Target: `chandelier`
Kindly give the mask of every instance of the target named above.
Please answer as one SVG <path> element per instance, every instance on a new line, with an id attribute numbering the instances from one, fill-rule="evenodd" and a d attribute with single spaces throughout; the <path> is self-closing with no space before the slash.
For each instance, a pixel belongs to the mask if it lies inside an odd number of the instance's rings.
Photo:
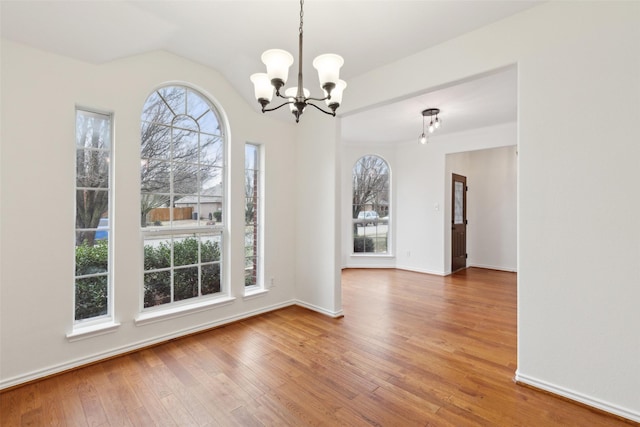
<path id="1" fill-rule="evenodd" d="M 298 77 L 297 86 L 286 89 L 283 96 L 281 90 L 286 83 L 288 76 L 289 68 L 292 64 L 294 59 L 292 55 L 286 51 L 279 49 L 272 49 L 265 51 L 260 58 L 267 68 L 267 73 L 257 73 L 249 76 L 254 85 L 255 97 L 262 107 L 262 113 L 277 110 L 285 105 L 289 105 L 297 123 L 306 106 L 310 105 L 326 114 L 336 116 L 335 112 L 342 101 L 342 94 L 347 85 L 344 81 L 339 79 L 339 71 L 344 62 L 341 56 L 334 54 L 323 54 L 314 59 L 313 66 L 318 72 L 320 84 L 325 96 L 321 98 L 310 97 L 310 93 L 303 85 L 302 63 L 303 57 L 303 6 L 304 0 L 300 0 L 300 7 L 299 45 L 298 66 Z M 274 90 L 277 97 L 287 100 L 275 108 L 266 108 L 273 98 Z M 330 111 L 322 108 L 311 101 L 325 101 Z"/>
<path id="2" fill-rule="evenodd" d="M 428 133 L 430 134 L 440 127 L 441 122 L 438 116 L 441 110 L 437 108 L 430 108 L 422 111 L 423 120 L 422 121 L 422 133 L 419 138 L 419 142 L 422 144 L 426 144 L 428 140 L 428 136 L 425 133 L 425 121 L 426 117 L 431 117 L 429 125 L 427 129 Z M 435 120 L 433 119 L 435 115 Z"/>

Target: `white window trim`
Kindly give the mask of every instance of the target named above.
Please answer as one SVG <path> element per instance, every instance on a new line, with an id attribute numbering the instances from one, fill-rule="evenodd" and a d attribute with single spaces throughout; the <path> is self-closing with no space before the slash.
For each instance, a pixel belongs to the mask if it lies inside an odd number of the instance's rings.
<path id="1" fill-rule="evenodd" d="M 73 302 L 73 321 L 72 332 L 66 334 L 67 339 L 71 342 L 111 332 L 121 325 L 114 320 L 114 312 L 115 308 L 114 299 L 113 272 L 114 248 L 112 239 L 114 235 L 113 230 L 112 212 L 113 198 L 113 161 L 109 163 L 108 206 L 109 227 L 108 256 L 107 285 L 108 289 L 107 298 L 107 314 L 102 316 L 97 316 L 93 318 L 76 320 L 76 293 L 75 282 L 76 276 L 74 270 Z M 115 114 L 111 111 L 103 111 L 98 109 L 76 105 L 75 110 L 76 116 L 79 111 L 90 114 L 105 116 L 109 116 L 110 126 L 109 156 L 113 158 L 115 140 L 114 125 Z M 74 195 L 77 191 L 77 176 L 74 175 Z M 77 152 L 77 148 L 74 143 L 74 157 Z M 77 230 L 74 225 L 74 239 Z M 74 256 L 74 268 L 75 270 L 75 254 Z M 77 166 L 74 161 L 75 168 L 77 171 Z M 75 250 L 75 239 L 74 241 L 74 252 Z M 74 126 L 78 123 L 74 122 Z"/>
<path id="2" fill-rule="evenodd" d="M 366 154 L 358 157 L 351 169 L 351 174 L 353 174 L 353 169 L 362 158 L 368 156 L 374 156 L 379 158 L 385 162 L 387 169 L 389 178 L 388 187 L 389 208 L 387 226 L 387 251 L 383 253 L 367 252 L 353 252 L 354 244 L 354 236 L 350 235 L 350 246 L 351 252 L 350 256 L 354 258 L 378 258 L 380 259 L 387 258 L 391 259 L 396 257 L 394 250 L 393 241 L 392 224 L 394 224 L 393 215 L 393 208 L 392 204 L 393 196 L 392 191 L 393 187 L 391 166 L 385 157 L 377 154 Z M 353 191 L 353 187 L 352 185 L 351 191 Z M 351 215 L 348 216 L 351 220 Z"/>
<path id="3" fill-rule="evenodd" d="M 192 314 L 208 310 L 217 307 L 228 305 L 234 302 L 236 298 L 226 295 L 203 300 L 201 296 L 197 301 L 189 301 L 188 303 L 176 305 L 176 302 L 169 307 L 164 307 L 160 306 L 156 309 L 147 309 L 138 315 L 134 320 L 135 326 L 141 326 L 167 320 L 173 319 Z"/>
<path id="4" fill-rule="evenodd" d="M 264 198 L 265 179 L 264 164 L 264 145 L 262 144 L 248 142 L 244 145 L 251 145 L 257 148 L 258 154 L 258 174 L 259 178 L 258 185 L 258 213 L 257 224 L 258 230 L 257 234 L 258 238 L 257 247 L 257 257 L 258 259 L 256 276 L 258 282 L 254 285 L 244 287 L 244 299 L 248 300 L 267 293 L 268 291 L 265 284 L 264 273 L 264 205 L 265 207 Z M 243 175 L 246 174 L 246 167 Z"/>
<path id="5" fill-rule="evenodd" d="M 209 309 L 215 307 L 232 303 L 235 299 L 231 294 L 231 290 L 226 278 L 228 267 L 228 244 L 227 231 L 228 204 L 226 190 L 222 194 L 224 212 L 222 225 L 178 228 L 156 228 L 151 226 L 140 229 L 142 258 L 144 259 L 144 245 L 145 237 L 157 235 L 178 235 L 186 233 L 221 235 L 222 243 L 220 250 L 220 293 L 213 295 L 206 295 L 192 298 L 181 301 L 175 301 L 152 307 L 144 307 L 144 266 L 141 271 L 141 280 L 139 288 L 139 314 L 134 320 L 135 325 L 139 326 L 179 317 Z M 198 94 L 211 105 L 211 112 L 215 114 L 221 129 L 220 137 L 223 143 L 224 159 L 222 164 L 224 189 L 228 183 L 228 172 L 227 161 L 229 154 L 229 124 L 226 116 L 216 99 L 202 89 L 184 82 L 169 82 L 153 90 L 149 96 L 160 89 L 175 86 L 184 88 Z"/>
<path id="6" fill-rule="evenodd" d="M 109 317 L 98 323 L 92 322 L 89 324 L 84 325 L 80 324 L 75 324 L 72 332 L 67 334 L 66 337 L 69 342 L 73 342 L 102 335 L 116 331 L 119 327 L 120 323 L 113 320 Z"/>

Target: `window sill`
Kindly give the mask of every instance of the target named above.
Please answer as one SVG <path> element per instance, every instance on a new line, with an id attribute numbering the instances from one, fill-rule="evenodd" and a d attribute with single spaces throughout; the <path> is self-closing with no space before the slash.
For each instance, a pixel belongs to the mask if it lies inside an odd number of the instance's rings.
<path id="1" fill-rule="evenodd" d="M 254 289 L 256 290 L 251 290 L 246 292 L 243 297 L 244 300 L 249 300 L 266 294 L 270 291 L 267 289 Z"/>
<path id="2" fill-rule="evenodd" d="M 113 321 L 108 321 L 110 322 L 101 323 L 89 326 L 85 326 L 76 328 L 70 333 L 65 336 L 69 342 L 73 342 L 105 334 L 114 332 L 120 325 L 120 323 Z"/>
<path id="3" fill-rule="evenodd" d="M 186 305 L 181 305 L 177 307 L 173 307 L 149 312 L 144 312 L 137 316 L 134 322 L 136 326 L 141 326 L 166 320 L 168 320 L 203 311 L 216 307 L 227 305 L 235 301 L 235 297 L 224 297 Z"/>

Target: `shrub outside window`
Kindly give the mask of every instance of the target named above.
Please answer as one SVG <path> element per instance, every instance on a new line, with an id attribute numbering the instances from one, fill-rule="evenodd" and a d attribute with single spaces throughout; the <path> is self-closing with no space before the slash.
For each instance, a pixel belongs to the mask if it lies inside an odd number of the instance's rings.
<path id="1" fill-rule="evenodd" d="M 389 221 L 390 181 L 389 167 L 386 161 L 380 157 L 373 155 L 367 155 L 360 158 L 354 165 L 352 173 L 352 211 L 353 233 L 353 254 L 369 253 L 374 254 L 385 254 L 390 253 L 389 242 L 389 233 L 390 225 Z"/>
<path id="2" fill-rule="evenodd" d="M 76 164 L 75 237 L 75 291 L 74 316 L 76 323 L 85 322 L 91 319 L 107 319 L 111 313 L 111 280 L 110 276 L 111 252 L 111 230 L 109 222 L 110 200 L 111 196 L 110 185 L 110 170 L 112 123 L 111 115 L 76 108 Z"/>
<path id="3" fill-rule="evenodd" d="M 141 227 L 144 245 L 143 309 L 219 294 L 221 290 L 221 262 L 223 241 L 224 173 L 224 155 L 225 137 L 218 112 L 206 97 L 189 87 L 175 85 L 160 88 L 149 96 L 144 106 L 141 127 Z"/>

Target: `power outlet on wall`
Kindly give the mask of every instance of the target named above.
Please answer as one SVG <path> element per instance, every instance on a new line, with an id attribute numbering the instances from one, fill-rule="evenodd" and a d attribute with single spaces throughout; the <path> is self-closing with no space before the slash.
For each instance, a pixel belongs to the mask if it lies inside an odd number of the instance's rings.
<path id="1" fill-rule="evenodd" d="M 275 287 L 275 280 L 272 276 L 269 280 L 269 288 L 271 288 Z"/>

